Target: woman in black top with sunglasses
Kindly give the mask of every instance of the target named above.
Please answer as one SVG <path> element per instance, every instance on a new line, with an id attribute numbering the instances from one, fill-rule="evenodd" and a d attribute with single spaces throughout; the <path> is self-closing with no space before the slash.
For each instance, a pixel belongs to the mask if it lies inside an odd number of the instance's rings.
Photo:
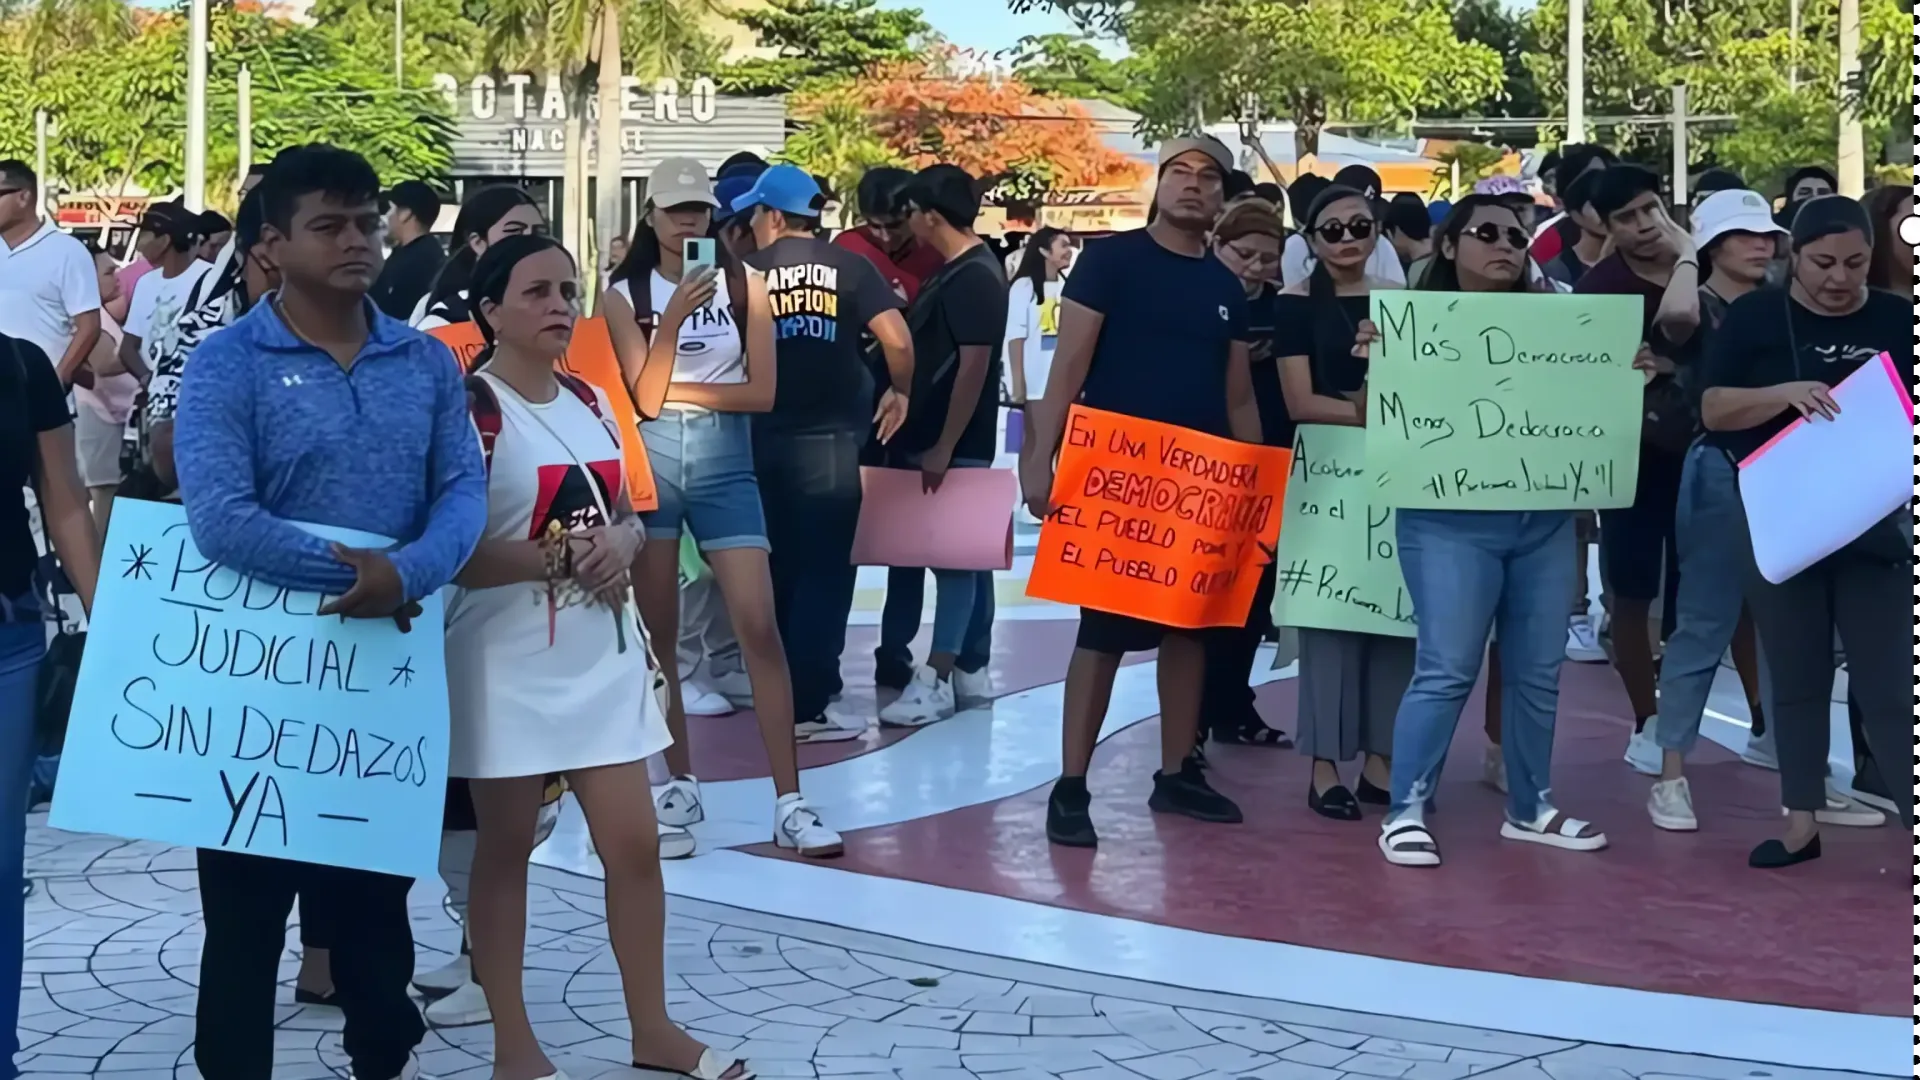
<path id="1" fill-rule="evenodd" d="M 1315 197 L 1302 222 L 1314 261 L 1308 278 L 1289 286 L 1277 300 L 1274 350 L 1288 413 L 1310 441 L 1313 425 L 1365 426 L 1359 402 L 1366 378 L 1366 361 L 1353 356 L 1357 328 L 1370 318 L 1370 292 L 1398 286 L 1367 276 L 1367 266 L 1380 237 L 1372 204 L 1361 191 L 1336 184 Z M 1329 629 L 1303 628 L 1299 631 L 1300 657 L 1298 747 L 1314 761 L 1307 803 L 1314 812 L 1336 820 L 1359 821 L 1362 801 L 1386 804 L 1394 713 L 1412 673 L 1413 642 L 1409 639 Z M 1356 793 L 1343 785 L 1337 767 L 1364 752 L 1366 756 Z"/>

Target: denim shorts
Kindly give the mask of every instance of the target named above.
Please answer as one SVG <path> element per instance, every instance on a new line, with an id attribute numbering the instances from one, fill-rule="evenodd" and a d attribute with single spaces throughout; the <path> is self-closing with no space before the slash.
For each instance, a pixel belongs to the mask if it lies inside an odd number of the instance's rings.
<path id="1" fill-rule="evenodd" d="M 667 408 L 657 420 L 642 423 L 639 430 L 649 457 L 657 490 L 658 508 L 640 515 L 649 538 L 677 538 L 683 531 L 691 534 L 702 551 L 754 548 L 769 550 L 765 521 L 754 465 L 750 417 L 744 414 Z"/>

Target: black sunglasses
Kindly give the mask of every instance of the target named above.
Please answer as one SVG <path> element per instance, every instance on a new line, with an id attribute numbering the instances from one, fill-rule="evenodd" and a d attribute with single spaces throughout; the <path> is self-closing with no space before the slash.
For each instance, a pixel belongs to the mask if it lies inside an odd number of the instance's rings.
<path id="1" fill-rule="evenodd" d="M 1367 217 L 1349 222 L 1332 221 L 1317 226 L 1312 230 L 1327 243 L 1343 243 L 1350 235 L 1353 240 L 1364 240 L 1373 235 L 1375 228 L 1375 222 Z"/>
<path id="2" fill-rule="evenodd" d="M 1509 246 L 1520 251 L 1528 250 L 1532 237 L 1524 230 L 1515 226 L 1499 226 L 1491 222 L 1484 222 L 1470 230 L 1464 230 L 1464 234 L 1475 238 L 1484 243 L 1492 244 L 1499 240 L 1503 234 Z"/>

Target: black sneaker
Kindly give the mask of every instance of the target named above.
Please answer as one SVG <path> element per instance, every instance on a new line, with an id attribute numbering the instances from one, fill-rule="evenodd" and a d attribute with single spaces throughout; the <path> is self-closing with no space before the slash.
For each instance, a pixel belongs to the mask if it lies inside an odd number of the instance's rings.
<path id="1" fill-rule="evenodd" d="M 1235 803 L 1211 788 L 1202 772 L 1188 765 L 1172 777 L 1156 771 L 1154 778 L 1154 790 L 1148 804 L 1153 812 L 1179 815 L 1210 823 L 1241 823 L 1244 819 L 1241 811 Z"/>
<path id="2" fill-rule="evenodd" d="M 1046 829 L 1049 842 L 1060 846 L 1079 848 L 1093 848 L 1097 846 L 1097 836 L 1089 813 L 1090 797 L 1084 777 L 1062 777 L 1056 782 L 1048 800 Z"/>
<path id="3" fill-rule="evenodd" d="M 899 691 L 904 691 L 912 682 L 915 672 L 912 664 L 895 658 L 886 658 L 876 657 L 874 682 L 877 687 Z"/>

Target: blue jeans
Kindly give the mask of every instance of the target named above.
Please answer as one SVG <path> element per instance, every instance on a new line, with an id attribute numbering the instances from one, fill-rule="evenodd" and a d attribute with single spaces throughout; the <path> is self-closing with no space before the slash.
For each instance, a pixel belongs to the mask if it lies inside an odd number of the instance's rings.
<path id="1" fill-rule="evenodd" d="M 957 668 L 972 673 L 985 667 L 990 658 L 995 602 L 992 571 L 933 570 L 936 594 L 931 653 L 955 654 Z M 926 570 L 895 567 L 889 571 L 886 599 L 882 610 L 880 643 L 875 656 L 880 662 L 911 663 L 910 643 L 920 628 Z M 990 468 L 990 460 L 955 459 L 950 468 Z M 917 467 L 912 456 L 898 467 Z"/>
<path id="2" fill-rule="evenodd" d="M 1565 655 L 1566 601 L 1576 584 L 1572 512 L 1436 511 L 1402 509 L 1396 516 L 1401 565 L 1418 619 L 1415 669 L 1394 721 L 1390 821 L 1432 797 L 1464 705 L 1478 677 L 1491 631 L 1502 660 L 1503 747 L 1509 790 L 1507 813 L 1513 821 L 1532 822 L 1548 799 L 1560 667 Z"/>
<path id="3" fill-rule="evenodd" d="M 1731 643 L 1743 609 L 1745 584 L 1754 562 L 1738 484 L 1737 468 L 1723 450 L 1696 443 L 1685 458 L 1676 516 L 1680 582 L 1671 606 L 1675 613 L 1674 628 L 1668 638 L 1659 681 L 1659 712 L 1652 734 L 1660 748 L 1686 753 L 1697 743 L 1703 713 L 1724 654 Z M 1762 701 L 1767 716 L 1772 715 L 1769 675 L 1763 658 L 1760 665 Z"/>
<path id="4" fill-rule="evenodd" d="M 12 1062 L 19 1049 L 17 1033 L 24 933 L 24 848 L 26 803 L 35 755 L 35 709 L 37 672 L 46 646 L 46 632 L 38 599 L 31 592 L 11 599 L 0 597 L 0 733 L 0 810 L 13 822 L 4 828 L 4 848 L 0 853 L 7 874 L 0 876 L 0 1063 L 0 1080 L 10 1080 L 19 1075 Z"/>

